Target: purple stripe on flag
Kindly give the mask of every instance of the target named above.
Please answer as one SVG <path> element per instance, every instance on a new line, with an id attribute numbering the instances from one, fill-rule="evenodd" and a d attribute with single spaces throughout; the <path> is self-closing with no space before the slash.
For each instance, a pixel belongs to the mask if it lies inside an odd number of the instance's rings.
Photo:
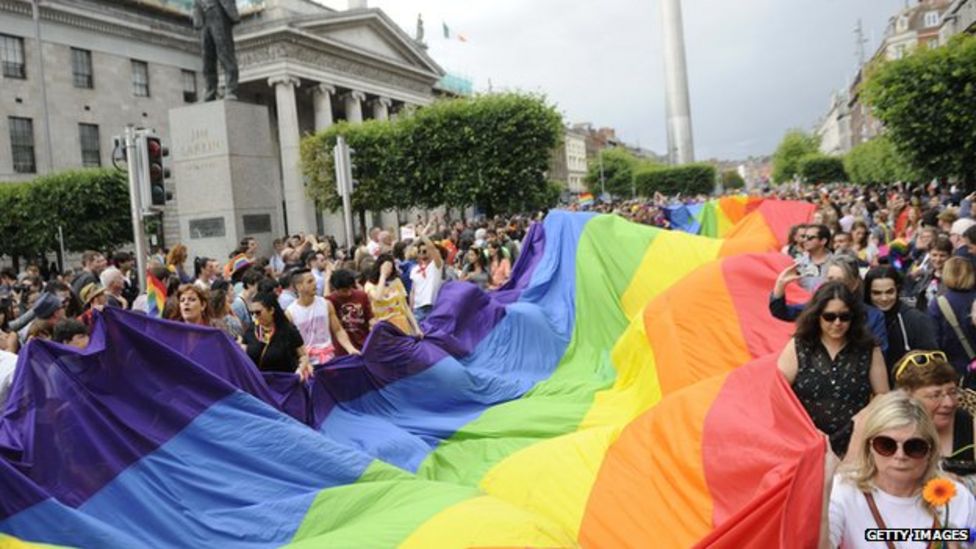
<path id="1" fill-rule="evenodd" d="M 449 355 L 459 359 L 469 355 L 491 332 L 505 316 L 505 306 L 517 301 L 525 288 L 529 286 L 534 272 L 545 252 L 545 232 L 542 223 L 537 223 L 529 230 L 509 282 L 498 292 L 486 293 L 467 282 L 453 282 L 443 285 L 431 314 L 423 324 L 425 336 L 422 340 L 406 337 L 395 327 L 387 323 L 381 323 L 373 329 L 363 348 L 363 355 L 342 357 L 316 369 L 316 374 L 310 388 L 311 413 L 310 424 L 317 429 L 337 403 L 353 400 L 398 380 L 424 371 Z"/>
<path id="2" fill-rule="evenodd" d="M 0 428 L 0 456 L 60 502 L 77 507 L 134 462 L 163 445 L 202 412 L 240 387 L 274 406 L 270 392 L 254 365 L 226 335 L 216 330 L 169 323 L 115 310 L 109 310 L 97 318 L 91 344 L 83 351 L 45 341 L 32 341 L 20 355 L 16 376 Z"/>

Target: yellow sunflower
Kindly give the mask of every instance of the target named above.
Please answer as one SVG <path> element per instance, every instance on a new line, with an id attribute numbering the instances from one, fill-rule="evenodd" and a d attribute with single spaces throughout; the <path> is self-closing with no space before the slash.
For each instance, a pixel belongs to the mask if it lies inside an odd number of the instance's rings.
<path id="1" fill-rule="evenodd" d="M 956 494 L 956 489 L 955 485 L 951 480 L 944 478 L 935 478 L 927 482 L 923 490 L 923 496 L 924 500 L 934 507 L 941 507 L 947 505 Z"/>

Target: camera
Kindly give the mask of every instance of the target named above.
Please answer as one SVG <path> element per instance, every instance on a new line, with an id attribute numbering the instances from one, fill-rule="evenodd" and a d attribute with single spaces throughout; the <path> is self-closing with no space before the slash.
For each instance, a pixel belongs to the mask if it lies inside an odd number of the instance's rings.
<path id="1" fill-rule="evenodd" d="M 797 272 L 802 277 L 806 277 L 815 278 L 820 276 L 820 269 L 806 257 L 801 257 L 797 263 Z"/>

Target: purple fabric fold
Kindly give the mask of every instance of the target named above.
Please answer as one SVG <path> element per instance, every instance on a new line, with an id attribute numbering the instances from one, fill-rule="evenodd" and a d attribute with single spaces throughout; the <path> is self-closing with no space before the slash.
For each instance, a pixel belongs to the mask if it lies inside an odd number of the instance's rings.
<path id="1" fill-rule="evenodd" d="M 205 410 L 239 388 L 274 406 L 275 402 L 262 377 L 248 358 L 222 332 L 152 319 L 112 309 L 97 317 L 90 345 L 83 351 L 46 341 L 32 341 L 21 354 L 11 394 L 0 425 L 0 456 L 59 502 L 72 506 L 78 506 L 130 465 L 165 443 Z"/>

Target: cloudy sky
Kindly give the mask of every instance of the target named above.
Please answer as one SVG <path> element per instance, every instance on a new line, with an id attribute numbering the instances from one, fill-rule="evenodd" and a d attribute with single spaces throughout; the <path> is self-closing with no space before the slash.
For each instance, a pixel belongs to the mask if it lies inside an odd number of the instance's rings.
<path id="1" fill-rule="evenodd" d="M 614 127 L 623 140 L 660 152 L 666 151 L 665 114 L 660 8 L 657 0 L 370 0 L 369 6 L 381 8 L 412 36 L 418 13 L 423 13 L 430 55 L 447 70 L 473 78 L 476 89 L 512 89 L 544 92 L 570 122 L 590 121 L 596 125 Z M 810 128 L 826 110 L 833 90 L 846 86 L 856 71 L 854 27 L 862 18 L 870 54 L 877 47 L 889 17 L 910 0 L 683 0 L 683 10 L 696 158 L 740 159 L 770 153 L 789 127 Z M 442 22 L 469 41 L 443 40 Z M 346 0 L 325 0 L 325 4 L 344 9 Z"/>

